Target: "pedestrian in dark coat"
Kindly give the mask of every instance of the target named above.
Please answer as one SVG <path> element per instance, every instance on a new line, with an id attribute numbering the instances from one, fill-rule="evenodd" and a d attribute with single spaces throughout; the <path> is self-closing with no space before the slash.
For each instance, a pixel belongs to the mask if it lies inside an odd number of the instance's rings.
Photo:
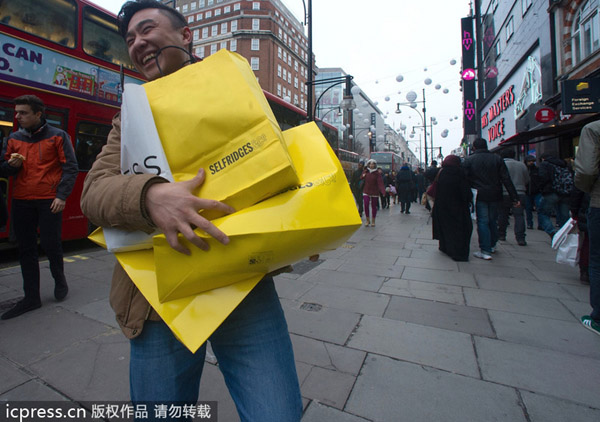
<path id="1" fill-rule="evenodd" d="M 456 261 L 468 261 L 471 236 L 473 228 L 470 212 L 470 204 L 472 200 L 472 194 L 469 182 L 464 171 L 460 165 L 460 157 L 453 155 L 449 155 L 444 160 L 438 177 L 435 201 L 432 212 L 433 239 L 439 240 L 439 250 L 445 253 Z"/>
<path id="2" fill-rule="evenodd" d="M 410 214 L 410 210 L 411 202 L 413 198 L 413 193 L 415 186 L 415 181 L 413 173 L 407 164 L 404 164 L 399 171 L 396 177 L 396 187 L 397 193 L 401 207 L 401 213 Z"/>

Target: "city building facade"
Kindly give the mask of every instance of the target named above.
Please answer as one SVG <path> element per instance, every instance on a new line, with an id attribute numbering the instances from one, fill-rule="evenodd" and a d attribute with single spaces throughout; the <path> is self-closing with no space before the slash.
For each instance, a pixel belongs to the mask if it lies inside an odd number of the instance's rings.
<path id="1" fill-rule="evenodd" d="M 227 49 L 241 55 L 247 59 L 261 86 L 265 90 L 304 110 L 307 106 L 308 54 L 308 42 L 302 23 L 298 21 L 280 0 L 179 0 L 174 5 L 186 18 L 193 34 L 193 52 L 197 57 L 204 58 L 222 49 Z M 164 3 L 174 3 L 171 0 Z"/>

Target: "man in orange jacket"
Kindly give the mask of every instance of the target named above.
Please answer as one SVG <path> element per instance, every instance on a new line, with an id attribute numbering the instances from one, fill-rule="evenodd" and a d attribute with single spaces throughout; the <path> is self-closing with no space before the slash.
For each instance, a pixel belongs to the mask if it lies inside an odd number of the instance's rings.
<path id="1" fill-rule="evenodd" d="M 0 317 L 5 321 L 41 307 L 40 288 L 40 273 L 38 260 L 37 231 L 39 226 L 41 244 L 49 260 L 51 273 L 55 281 L 54 297 L 61 302 L 67 295 L 68 288 L 63 269 L 63 256 L 61 240 L 62 211 L 75 183 L 78 171 L 78 166 L 71 141 L 67 133 L 48 124 L 44 118 L 45 106 L 41 99 L 33 95 L 24 95 L 15 99 L 15 115 L 21 129 L 9 135 L 2 154 L 1 173 L 15 177 L 11 209 L 11 217 L 15 235 L 17 240 L 25 297 Z"/>

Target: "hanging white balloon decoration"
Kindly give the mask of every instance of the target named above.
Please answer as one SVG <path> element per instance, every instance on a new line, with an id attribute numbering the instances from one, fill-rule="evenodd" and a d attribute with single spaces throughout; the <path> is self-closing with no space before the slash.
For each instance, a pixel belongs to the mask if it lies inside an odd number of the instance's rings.
<path id="1" fill-rule="evenodd" d="M 396 76 L 396 81 L 398 82 L 402 82 L 404 79 L 404 77 L 400 74 Z"/>

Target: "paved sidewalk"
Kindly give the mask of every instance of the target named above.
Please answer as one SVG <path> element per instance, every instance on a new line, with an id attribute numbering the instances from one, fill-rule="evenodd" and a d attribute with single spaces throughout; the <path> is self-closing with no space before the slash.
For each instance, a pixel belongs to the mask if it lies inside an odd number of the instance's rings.
<path id="1" fill-rule="evenodd" d="M 589 287 L 579 283 L 577 269 L 555 263 L 547 234 L 536 230 L 527 232 L 528 246 L 519 247 L 509 229 L 508 241 L 500 243 L 492 261 L 486 262 L 473 258 L 468 263 L 456 263 L 437 250 L 437 241 L 432 241 L 429 214 L 420 206 L 415 205 L 410 215 L 400 214 L 398 205 L 379 213 L 376 228 L 361 227 L 343 248 L 322 255 L 320 264 L 302 262 L 293 273 L 277 276 L 276 282 L 292 334 L 305 408 L 304 422 L 415 421 L 487 421 L 528 422 L 600 421 L 600 338 L 580 325 L 579 316 L 589 313 Z M 117 327 L 107 300 L 114 258 L 102 250 L 68 257 L 65 267 L 71 290 L 66 302 L 54 302 L 48 264 L 42 264 L 42 308 L 11 320 L 0 322 L 0 400 L 128 401 L 128 343 Z M 209 356 L 201 386 L 201 400 L 218 400 L 219 422 L 239 421 L 213 356 Z M 19 268 L 0 269 L 0 307 L 7 306 L 22 294 Z M 476 250 L 477 236 L 474 229 L 472 251 Z"/>

